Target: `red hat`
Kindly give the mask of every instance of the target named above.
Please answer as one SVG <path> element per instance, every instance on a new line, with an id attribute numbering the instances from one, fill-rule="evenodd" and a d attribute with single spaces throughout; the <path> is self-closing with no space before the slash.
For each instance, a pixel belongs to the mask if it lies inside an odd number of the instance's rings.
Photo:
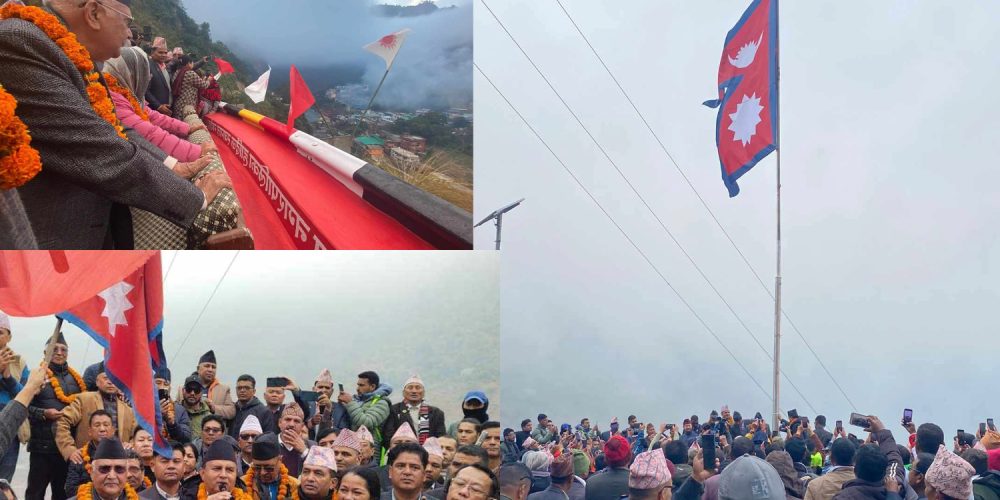
<path id="1" fill-rule="evenodd" d="M 608 464 L 612 466 L 625 466 L 631 457 L 631 451 L 628 441 L 623 437 L 619 435 L 615 435 L 610 438 L 604 447 L 604 453 Z"/>

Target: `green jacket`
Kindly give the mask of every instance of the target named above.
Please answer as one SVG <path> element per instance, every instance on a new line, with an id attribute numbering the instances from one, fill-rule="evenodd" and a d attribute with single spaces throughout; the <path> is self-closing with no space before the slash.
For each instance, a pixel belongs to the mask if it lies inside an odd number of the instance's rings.
<path id="1" fill-rule="evenodd" d="M 192 440 L 200 439 L 201 437 L 202 422 L 204 418 L 212 413 L 208 405 L 205 401 L 199 401 L 199 405 L 195 411 L 185 406 L 184 407 L 190 418 L 192 436 Z"/>

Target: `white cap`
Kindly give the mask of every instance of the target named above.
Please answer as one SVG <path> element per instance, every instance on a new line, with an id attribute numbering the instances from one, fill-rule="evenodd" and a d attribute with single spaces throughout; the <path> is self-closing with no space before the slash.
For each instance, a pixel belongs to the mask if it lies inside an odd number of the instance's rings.
<path id="1" fill-rule="evenodd" d="M 239 432 L 241 433 L 249 431 L 255 431 L 263 434 L 263 430 L 259 421 L 257 417 L 253 415 L 248 415 L 245 419 L 242 424 Z"/>

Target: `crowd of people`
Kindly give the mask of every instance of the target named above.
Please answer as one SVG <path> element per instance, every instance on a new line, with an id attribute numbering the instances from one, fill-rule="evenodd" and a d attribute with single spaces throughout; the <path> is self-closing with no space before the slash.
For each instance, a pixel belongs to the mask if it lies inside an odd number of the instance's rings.
<path id="1" fill-rule="evenodd" d="M 502 464 L 500 423 L 489 419 L 489 398 L 481 391 L 469 391 L 462 400 L 462 418 L 451 422 L 443 410 L 428 403 L 424 382 L 416 375 L 404 381 L 400 402 L 393 402 L 393 388 L 372 371 L 361 371 L 351 388 L 335 382 L 330 371 L 324 368 L 307 391 L 287 376 L 266 377 L 261 401 L 256 378 L 248 373 L 237 376 L 233 389 L 221 380 L 213 350 L 200 357 L 194 371 L 172 393 L 173 379 L 169 369 L 156 370 L 154 376 L 159 395 L 163 441 L 169 443 L 170 453 L 154 450 L 154 437 L 138 423 L 131 404 L 104 370 L 103 362 L 89 366 L 81 373 L 70 366 L 69 347 L 61 332 L 46 344 L 51 362 L 30 368 L 9 346 L 12 333 L 9 318 L 0 315 L 0 484 L 9 498 L 18 498 L 9 483 L 15 471 L 21 443 L 26 443 L 30 461 L 25 499 L 126 499 L 167 500 L 251 498 L 255 500 L 318 499 L 363 500 L 418 500 L 497 499 L 500 491 L 496 474 Z"/>
<path id="2" fill-rule="evenodd" d="M 566 423 L 558 426 L 544 414 L 520 422 L 520 431 L 505 427 L 501 447 L 503 465 L 499 469 L 502 500 L 610 500 L 619 498 L 673 500 L 863 500 L 1000 500 L 1000 434 L 991 422 L 981 423 L 975 435 L 960 430 L 949 440 L 940 426 L 929 422 L 918 425 L 905 417 L 901 422 L 907 438 L 899 443 L 878 416 L 856 416 L 847 422 L 863 432 L 851 434 L 839 419 L 830 431 L 825 415 L 816 415 L 813 421 L 792 409 L 775 430 L 758 413 L 750 420 L 724 406 L 720 411 L 713 410 L 706 422 L 693 415 L 679 426 L 672 424 L 643 424 L 632 414 L 623 428 L 615 417 L 603 433 L 585 417 L 576 426 Z"/>
<path id="3" fill-rule="evenodd" d="M 158 227 L 189 229 L 223 191 L 233 186 L 223 169 L 205 169 L 218 155 L 210 139 L 196 145 L 191 136 L 205 126 L 196 118 L 215 109 L 221 97 L 216 79 L 198 72 L 208 57 L 195 61 L 180 48 L 169 50 L 163 37 L 134 48 L 130 0 L 45 0 L 43 7 L 26 6 L 16 0 L 7 1 L 0 10 L 0 99 L 12 102 L 11 113 L 0 113 L 0 248 L 97 249 L 127 249 L 136 247 L 136 241 L 157 240 L 135 234 L 142 231 L 164 231 Z M 155 225 L 134 223 L 136 209 L 156 218 Z"/>

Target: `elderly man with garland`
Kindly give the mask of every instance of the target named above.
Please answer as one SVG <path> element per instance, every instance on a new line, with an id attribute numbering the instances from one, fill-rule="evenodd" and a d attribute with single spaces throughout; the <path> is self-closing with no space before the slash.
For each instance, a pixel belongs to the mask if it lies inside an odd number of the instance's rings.
<path id="1" fill-rule="evenodd" d="M 64 488 L 67 497 L 76 494 L 77 488 L 90 480 L 92 459 L 98 445 L 102 440 L 114 437 L 115 430 L 110 415 L 101 409 L 90 414 L 88 433 L 90 440 L 81 450 L 81 462 L 69 462 L 68 470 Z"/>
<path id="2" fill-rule="evenodd" d="M 425 398 L 425 387 L 423 381 L 415 374 L 407 379 L 403 387 L 403 401 L 390 406 L 390 412 L 384 426 L 384 436 L 393 436 L 402 424 L 408 424 L 417 435 L 419 444 L 423 444 L 429 437 L 439 437 L 446 434 L 445 416 L 443 411 L 438 408 L 427 404 Z"/>
<path id="3" fill-rule="evenodd" d="M 30 131 L 32 147 L 40 153 L 43 169 L 18 191 L 40 248 L 130 249 L 133 245 L 131 215 L 126 207 L 136 207 L 153 213 L 181 227 L 190 227 L 196 215 L 224 188 L 232 185 L 224 174 L 209 175 L 193 184 L 170 170 L 174 167 L 164 153 L 134 133 L 128 135 L 118 120 L 105 83 L 97 68 L 105 61 L 119 56 L 129 34 L 128 23 L 131 18 L 131 0 L 46 0 L 45 8 L 29 7 L 8 2 L 0 16 L 0 52 L 6 55 L 0 83 L 17 101 L 18 116 Z"/>
<path id="4" fill-rule="evenodd" d="M 13 351 L 9 345 L 12 335 L 10 320 L 6 314 L 0 312 L 0 410 L 10 403 L 23 388 L 28 379 L 30 372 L 22 358 Z M 20 450 L 20 443 L 19 439 L 13 439 L 0 460 L 0 479 L 11 480 L 14 474 Z M 20 437 L 27 435 L 29 425 L 25 422 L 18 433 Z"/>
<path id="5" fill-rule="evenodd" d="M 114 438 L 100 440 L 94 454 L 91 466 L 90 482 L 80 485 L 71 500 L 138 500 L 138 495 L 134 488 L 127 483 L 127 454 L 120 441 Z"/>
<path id="6" fill-rule="evenodd" d="M 82 463 L 82 450 L 89 439 L 89 418 L 92 413 L 102 409 L 110 415 L 118 437 L 123 442 L 131 441 L 133 432 L 137 425 L 133 410 L 120 396 L 120 392 L 103 370 L 97 376 L 98 391 L 80 393 L 72 403 L 63 410 L 63 414 L 56 423 L 56 442 L 64 459 L 74 463 Z M 75 438 L 70 432 L 76 428 Z"/>
<path id="7" fill-rule="evenodd" d="M 184 449 L 182 444 L 174 443 L 171 447 L 171 455 L 167 457 L 156 453 L 153 458 L 152 470 L 155 480 L 151 486 L 139 493 L 140 500 L 179 500 L 181 496 L 181 482 L 183 471 Z"/>
<path id="8" fill-rule="evenodd" d="M 52 485 L 51 498 L 55 500 L 63 500 L 67 497 L 64 488 L 68 467 L 67 461 L 61 454 L 55 440 L 54 423 L 62 417 L 62 412 L 85 388 L 85 384 L 80 374 L 68 366 L 68 346 L 62 332 L 58 332 L 48 367 L 49 381 L 32 401 L 28 408 L 31 434 L 27 449 L 29 453 L 29 465 L 28 484 L 25 496 L 27 500 L 42 500 L 46 498 L 46 490 Z"/>
<path id="9" fill-rule="evenodd" d="M 315 446 L 310 449 L 303 465 L 303 470 L 299 477 L 299 484 L 298 497 L 302 500 L 330 500 L 334 498 L 334 493 L 338 486 L 336 461 L 332 449 Z"/>
<path id="10" fill-rule="evenodd" d="M 319 440 L 316 433 L 331 429 L 338 434 L 341 430 L 351 427 L 346 407 L 341 402 L 333 400 L 333 391 L 334 383 L 331 372 L 324 368 L 313 384 L 313 391 L 319 394 L 317 400 L 309 404 L 309 414 L 312 415 L 308 422 L 309 434 L 310 439 Z"/>
<path id="11" fill-rule="evenodd" d="M 298 476 L 309 448 L 317 443 L 305 438 L 304 422 L 305 416 L 302 408 L 295 403 L 291 403 L 282 411 L 278 422 L 280 433 L 278 435 L 282 462 L 288 469 L 293 476 Z"/>
<path id="12" fill-rule="evenodd" d="M 165 438 L 169 441 L 173 441 L 182 443 L 189 442 L 193 439 L 190 417 L 181 402 L 170 401 L 171 377 L 171 372 L 167 367 L 162 367 L 154 373 L 154 381 L 160 395 L 160 409 L 165 425 Z"/>
<path id="13" fill-rule="evenodd" d="M 264 433 L 254 443 L 252 449 L 253 466 L 247 474 L 243 476 L 243 482 L 247 485 L 247 489 L 254 500 L 284 500 L 292 498 L 299 487 L 299 483 L 282 462 L 278 437 L 272 433 Z"/>
<path id="14" fill-rule="evenodd" d="M 196 372 L 192 376 L 202 387 L 202 399 L 208 406 L 211 413 L 219 416 L 226 420 L 232 420 L 236 414 L 236 407 L 231 395 L 231 391 L 229 386 L 220 382 L 217 377 L 217 362 L 214 350 L 210 350 L 199 358 Z M 184 394 L 179 392 L 177 399 L 182 401 Z"/>
<path id="15" fill-rule="evenodd" d="M 247 500 L 252 497 L 242 489 L 237 487 L 237 459 L 235 450 L 230 444 L 221 439 L 214 442 L 202 458 L 204 464 L 200 473 L 201 482 L 195 496 L 195 500 Z"/>

